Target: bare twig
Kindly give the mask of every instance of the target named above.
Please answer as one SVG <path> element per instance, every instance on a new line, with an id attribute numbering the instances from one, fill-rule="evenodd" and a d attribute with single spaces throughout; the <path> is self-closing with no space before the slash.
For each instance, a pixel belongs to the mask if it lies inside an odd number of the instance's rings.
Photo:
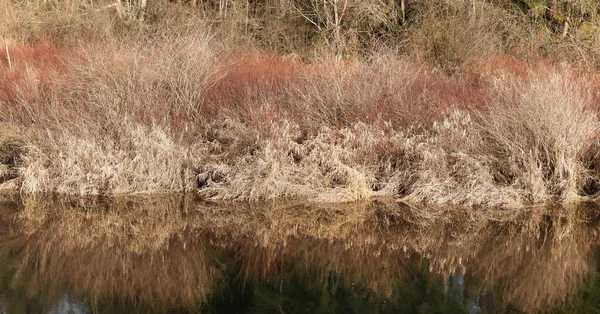
<path id="1" fill-rule="evenodd" d="M 7 58 L 8 64 L 10 69 L 12 69 L 12 63 L 10 57 L 8 45 L 8 41 L 5 41 L 5 45 Z"/>
<path id="2" fill-rule="evenodd" d="M 586 57 L 583 51 L 579 46 L 580 45 L 575 44 L 575 46 L 578 50 L 581 55 L 586 67 L 588 73 L 589 71 L 590 73 L 590 67 Z"/>
<path id="3" fill-rule="evenodd" d="M 320 26 L 312 19 L 303 13 L 300 9 L 296 9 L 299 14 L 307 21 L 315 26 L 319 31 L 323 31 L 322 30 L 321 26 Z"/>

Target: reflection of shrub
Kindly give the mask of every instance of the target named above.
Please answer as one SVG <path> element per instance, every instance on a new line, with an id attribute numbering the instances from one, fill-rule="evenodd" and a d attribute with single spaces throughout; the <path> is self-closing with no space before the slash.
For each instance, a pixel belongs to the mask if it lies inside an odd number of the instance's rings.
<path id="1" fill-rule="evenodd" d="M 303 202 L 277 202 L 246 204 L 232 203 L 220 205 L 195 201 L 186 195 L 171 195 L 162 197 L 134 197 L 101 199 L 69 198 L 25 198 L 19 209 L 0 212 L 12 224 L 0 230 L 2 238 L 0 272 L 7 272 L 3 283 L 11 283 L 9 289 L 22 289 L 22 295 L 59 294 L 65 289 L 73 296 L 84 296 L 98 304 L 108 301 L 152 307 L 156 310 L 174 306 L 189 309 L 208 303 L 222 292 L 245 290 L 251 299 L 255 288 L 272 288 L 280 300 L 297 287 L 333 295 L 344 293 L 344 281 L 368 303 L 386 300 L 390 305 L 411 312 L 424 298 L 398 298 L 404 293 L 419 291 L 432 301 L 455 295 L 455 301 L 471 300 L 480 305 L 479 297 L 493 298 L 498 304 L 489 304 L 493 309 L 513 307 L 526 312 L 548 311 L 560 305 L 574 295 L 592 269 L 589 258 L 597 239 L 597 226 L 590 225 L 588 218 L 595 215 L 598 206 L 579 205 L 566 207 L 533 207 L 526 210 L 490 210 L 448 206 L 409 205 L 386 199 L 348 204 L 307 204 Z M 465 281 L 453 287 L 474 293 L 456 295 L 438 279 L 463 272 Z"/>

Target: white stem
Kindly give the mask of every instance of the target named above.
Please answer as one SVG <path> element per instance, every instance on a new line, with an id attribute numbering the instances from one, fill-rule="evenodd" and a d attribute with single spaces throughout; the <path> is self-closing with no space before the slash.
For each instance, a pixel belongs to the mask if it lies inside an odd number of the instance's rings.
<path id="1" fill-rule="evenodd" d="M 5 46 L 6 52 L 9 68 L 12 69 L 12 65 L 9 52 L 8 43 L 9 42 L 5 41 Z"/>

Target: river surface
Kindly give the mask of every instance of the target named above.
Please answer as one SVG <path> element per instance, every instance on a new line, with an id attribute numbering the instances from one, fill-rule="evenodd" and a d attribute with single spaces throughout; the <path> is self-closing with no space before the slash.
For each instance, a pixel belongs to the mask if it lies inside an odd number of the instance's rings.
<path id="1" fill-rule="evenodd" d="M 0 197 L 0 313 L 378 313 L 591 313 L 600 312 L 600 207 L 594 203 L 568 206 L 537 206 L 516 210 L 508 210 L 403 204 L 389 198 L 342 205 L 318 205 L 296 202 L 253 204 L 216 204 L 199 201 L 190 195 L 159 197 L 134 197 L 110 199 L 73 199 Z"/>

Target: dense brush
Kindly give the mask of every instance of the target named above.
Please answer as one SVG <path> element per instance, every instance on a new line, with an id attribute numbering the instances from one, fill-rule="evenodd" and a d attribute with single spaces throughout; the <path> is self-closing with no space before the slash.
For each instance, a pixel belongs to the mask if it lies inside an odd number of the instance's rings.
<path id="1" fill-rule="evenodd" d="M 0 139 L 19 133 L 18 163 L 0 167 L 3 182 L 9 179 L 24 193 L 52 193 L 82 195 L 104 195 L 193 191 L 208 199 L 251 201 L 285 197 L 304 198 L 317 202 L 349 202 L 376 196 L 401 196 L 407 201 L 514 207 L 546 201 L 572 202 L 597 192 L 597 120 L 592 76 L 585 76 L 557 66 L 519 71 L 487 71 L 478 77 L 454 77 L 431 73 L 428 69 L 384 53 L 362 61 L 302 63 L 277 56 L 222 52 L 209 35 L 197 35 L 146 45 L 108 41 L 104 47 L 84 44 L 66 51 L 44 46 L 37 49 L 60 54 L 44 62 L 37 62 L 44 54 L 24 54 L 23 63 L 7 70 L 0 96 Z M 10 142 L 3 143 L 0 151 L 9 150 Z"/>

